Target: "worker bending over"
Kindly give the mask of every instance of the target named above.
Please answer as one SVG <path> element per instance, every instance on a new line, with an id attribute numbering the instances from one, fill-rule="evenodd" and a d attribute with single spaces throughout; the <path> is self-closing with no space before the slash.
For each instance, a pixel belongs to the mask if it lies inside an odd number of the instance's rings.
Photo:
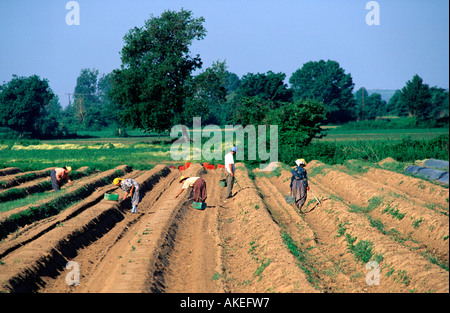
<path id="1" fill-rule="evenodd" d="M 175 197 L 176 198 L 185 190 L 191 187 L 193 188 L 194 195 L 193 196 L 193 200 L 196 202 L 205 202 L 206 198 L 207 198 L 206 183 L 204 179 L 200 177 L 190 177 L 182 176 L 179 181 L 180 185 L 182 183 L 183 185 L 181 189 Z"/>
<path id="2" fill-rule="evenodd" d="M 140 186 L 138 182 L 137 181 L 133 179 L 129 179 L 115 178 L 113 182 L 113 184 L 120 187 L 125 193 L 123 200 L 124 200 L 129 197 L 131 197 L 132 208 L 132 212 L 130 213 L 137 213 L 137 207 L 138 205 L 141 201 Z"/>
<path id="3" fill-rule="evenodd" d="M 72 170 L 73 169 L 69 166 L 65 166 L 62 168 L 55 168 L 55 169 L 51 171 L 51 183 L 54 190 L 54 191 L 58 191 L 60 188 L 63 182 L 63 180 L 67 180 L 71 186 L 73 184 L 68 175 Z"/>

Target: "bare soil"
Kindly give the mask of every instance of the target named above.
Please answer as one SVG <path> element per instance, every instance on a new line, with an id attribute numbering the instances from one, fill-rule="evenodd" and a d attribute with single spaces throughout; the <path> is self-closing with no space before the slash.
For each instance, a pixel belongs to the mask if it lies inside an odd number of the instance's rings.
<path id="1" fill-rule="evenodd" d="M 265 293 L 372 293 L 449 292 L 448 254 L 448 189 L 408 176 L 376 168 L 360 173 L 351 174 L 343 167 L 329 167 L 317 161 L 309 162 L 307 170 L 316 172 L 310 176 L 310 189 L 321 202 L 317 203 L 311 192 L 301 213 L 283 197 L 289 193 L 290 172 L 282 171 L 280 176 L 268 175 L 263 172 L 251 174 L 243 164 L 237 164 L 235 185 L 232 199 L 223 200 L 225 188 L 219 186 L 222 170 L 205 170 L 201 164 L 192 164 L 186 171 L 172 170 L 162 164 L 149 171 L 135 171 L 123 165 L 124 177 L 136 179 L 142 185 L 143 197 L 136 214 L 131 213 L 130 200 L 108 201 L 102 197 L 107 192 L 123 196 L 123 192 L 111 183 L 117 169 L 80 179 L 66 191 L 78 192 L 90 186 L 77 201 L 53 215 L 41 217 L 20 225 L 0 241 L 0 291 L 11 292 L 64 293 L 142 292 L 163 293 Z M 181 187 L 177 180 L 182 176 L 202 176 L 207 184 L 207 207 L 203 210 L 193 209 L 190 190 L 175 198 Z M 68 285 L 72 272 L 66 265 L 71 261 L 79 265 L 80 280 L 78 285 Z M 0 221 L 4 226 L 12 215 L 25 211 L 28 207 L 0 213 Z"/>

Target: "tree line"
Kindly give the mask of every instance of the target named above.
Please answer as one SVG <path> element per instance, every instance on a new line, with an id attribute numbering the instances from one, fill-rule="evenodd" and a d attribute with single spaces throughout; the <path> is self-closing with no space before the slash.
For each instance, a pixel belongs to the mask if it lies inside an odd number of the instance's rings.
<path id="1" fill-rule="evenodd" d="M 80 130 L 98 130 L 115 127 L 118 135 L 123 134 L 125 129 L 139 129 L 149 132 L 166 132 L 175 124 L 191 125 L 193 116 L 202 116 L 202 123 L 219 125 L 234 124 L 247 125 L 278 124 L 282 141 L 287 145 L 306 144 L 316 137 L 321 136 L 321 124 L 341 124 L 353 121 L 373 120 L 381 116 L 413 116 L 419 125 L 437 126 L 439 122 L 448 122 L 449 108 L 447 90 L 425 84 L 417 74 L 386 103 L 377 92 L 370 95 L 364 87 L 355 92 L 353 78 L 334 60 L 311 61 L 304 64 L 287 79 L 286 74 L 269 71 L 265 73 L 249 73 L 241 77 L 229 71 L 225 61 L 219 60 L 197 74 L 193 74 L 203 68 L 200 55 L 192 55 L 189 49 L 193 41 L 203 39 L 206 35 L 203 17 L 195 18 L 192 12 L 183 9 L 178 12 L 168 10 L 158 17 L 151 16 L 142 27 L 134 27 L 124 37 L 124 46 L 121 52 L 122 66 L 102 77 L 97 69 L 82 69 L 79 76 L 68 106 L 63 108 L 58 97 L 52 91 L 47 80 L 35 75 L 28 77 L 13 76 L 12 80 L 0 86 L 0 127 L 11 129 L 21 136 L 25 134 L 40 138 L 63 137 Z"/>

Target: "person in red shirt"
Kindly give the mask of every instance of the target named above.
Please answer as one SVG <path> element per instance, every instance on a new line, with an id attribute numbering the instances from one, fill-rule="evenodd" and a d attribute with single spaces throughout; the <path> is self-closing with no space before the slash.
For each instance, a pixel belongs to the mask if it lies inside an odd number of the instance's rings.
<path id="1" fill-rule="evenodd" d="M 51 181 L 54 191 L 56 191 L 60 190 L 60 188 L 64 180 L 67 180 L 70 185 L 72 185 L 73 184 L 68 175 L 72 170 L 71 166 L 66 166 L 62 168 L 55 168 L 51 173 Z"/>

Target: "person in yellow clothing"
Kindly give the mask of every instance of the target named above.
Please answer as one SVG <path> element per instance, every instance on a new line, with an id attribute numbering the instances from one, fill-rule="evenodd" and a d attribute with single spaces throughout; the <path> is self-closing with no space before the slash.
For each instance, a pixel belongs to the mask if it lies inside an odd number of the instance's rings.
<path id="1" fill-rule="evenodd" d="M 66 166 L 62 168 L 55 168 L 55 169 L 51 171 L 51 183 L 54 190 L 54 191 L 58 191 L 60 188 L 63 182 L 63 180 L 67 180 L 71 186 L 73 184 L 68 175 L 72 170 L 71 166 Z"/>
<path id="2" fill-rule="evenodd" d="M 182 176 L 179 181 L 180 185 L 182 183 L 183 185 L 181 189 L 175 197 L 176 198 L 185 190 L 191 187 L 192 187 L 194 192 L 193 199 L 196 202 L 205 202 L 206 198 L 207 198 L 206 183 L 204 179 L 200 177 L 190 177 Z"/>

